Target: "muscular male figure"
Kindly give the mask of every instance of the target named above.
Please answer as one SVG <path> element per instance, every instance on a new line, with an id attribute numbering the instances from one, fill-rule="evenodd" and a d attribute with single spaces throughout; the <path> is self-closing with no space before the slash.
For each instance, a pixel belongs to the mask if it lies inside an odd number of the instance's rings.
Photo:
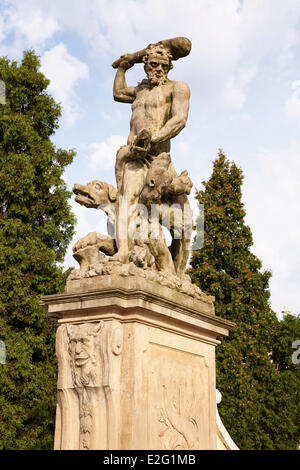
<path id="1" fill-rule="evenodd" d="M 117 154 L 115 170 L 118 190 L 121 196 L 125 197 L 127 203 L 120 206 L 119 220 L 123 218 L 127 220 L 129 226 L 132 215 L 127 215 L 131 207 L 138 203 L 139 196 L 143 188 L 149 165 L 152 159 L 164 152 L 170 152 L 170 140 L 178 134 L 185 126 L 188 116 L 190 92 L 188 85 L 183 82 L 172 81 L 167 78 L 168 72 L 172 68 L 171 53 L 162 45 L 153 45 L 148 48 L 143 59 L 147 78 L 135 87 L 128 87 L 125 78 L 125 72 L 134 65 L 125 55 L 119 64 L 114 83 L 114 100 L 132 104 L 132 114 L 127 145 L 120 148 Z M 118 253 L 111 258 L 124 263 L 128 262 L 129 253 L 131 241 L 127 234 L 121 233 L 120 228 L 117 232 L 117 240 Z"/>

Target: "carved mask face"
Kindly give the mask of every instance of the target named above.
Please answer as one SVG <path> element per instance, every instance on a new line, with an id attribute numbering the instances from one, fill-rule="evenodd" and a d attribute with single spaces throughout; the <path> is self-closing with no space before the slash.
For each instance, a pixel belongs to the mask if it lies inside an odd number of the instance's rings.
<path id="1" fill-rule="evenodd" d="M 96 357 L 97 353 L 96 349 L 97 345 L 97 338 L 99 331 L 100 333 L 101 325 L 77 325 L 69 326 L 68 329 L 70 352 L 76 366 L 80 368 L 88 364 L 96 364 Z"/>
<path id="2" fill-rule="evenodd" d="M 147 62 L 145 66 L 145 71 L 150 82 L 151 86 L 156 86 L 164 84 L 166 82 L 168 73 L 170 68 L 169 60 L 165 57 L 158 55 L 150 55 Z"/>

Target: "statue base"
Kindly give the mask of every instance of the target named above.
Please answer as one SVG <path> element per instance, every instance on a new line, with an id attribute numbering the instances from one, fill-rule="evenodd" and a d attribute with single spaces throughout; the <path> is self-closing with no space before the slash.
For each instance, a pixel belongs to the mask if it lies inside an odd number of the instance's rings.
<path id="1" fill-rule="evenodd" d="M 149 450 L 154 449 L 176 450 L 183 449 L 217 449 L 217 439 L 215 365 L 215 348 L 220 342 L 217 338 L 227 335 L 232 323 L 214 315 L 214 307 L 211 298 L 203 296 L 201 300 L 139 277 L 101 276 L 68 281 L 66 293 L 42 297 L 41 303 L 47 310 L 49 316 L 58 318 L 56 349 L 58 360 L 58 395 L 55 438 L 55 449 Z"/>

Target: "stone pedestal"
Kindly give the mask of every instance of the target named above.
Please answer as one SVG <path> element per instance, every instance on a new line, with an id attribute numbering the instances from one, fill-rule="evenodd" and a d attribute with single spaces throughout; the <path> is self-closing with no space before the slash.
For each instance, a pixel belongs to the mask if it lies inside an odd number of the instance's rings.
<path id="1" fill-rule="evenodd" d="M 96 278 L 68 282 L 66 293 L 43 297 L 41 302 L 47 309 L 49 316 L 58 318 L 56 350 L 58 359 L 58 397 L 55 438 L 55 449 L 117 449 L 126 450 L 149 449 L 216 449 L 216 397 L 215 374 L 215 347 L 220 343 L 217 338 L 227 335 L 232 323 L 215 316 L 212 300 L 204 296 L 202 300 L 198 300 L 169 288 L 137 277 L 100 276 Z"/>

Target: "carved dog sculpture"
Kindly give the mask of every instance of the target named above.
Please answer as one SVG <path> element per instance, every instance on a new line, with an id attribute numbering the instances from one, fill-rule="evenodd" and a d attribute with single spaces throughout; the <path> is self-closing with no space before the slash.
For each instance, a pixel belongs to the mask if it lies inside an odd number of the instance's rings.
<path id="1" fill-rule="evenodd" d="M 107 183 L 95 180 L 85 185 L 74 184 L 73 191 L 76 194 L 75 201 L 84 206 L 88 208 L 92 208 L 99 209 L 103 210 L 108 216 L 107 228 L 109 236 L 114 236 L 115 222 L 115 211 L 114 204 L 116 203 L 118 195 L 117 190 L 111 185 Z"/>
<path id="2" fill-rule="evenodd" d="M 77 241 L 73 248 L 73 256 L 80 264 L 80 269 L 83 271 L 88 269 L 90 265 L 96 264 L 104 259 L 100 252 L 106 255 L 111 256 L 115 254 L 117 250 L 116 243 L 114 238 L 115 226 L 115 204 L 117 200 L 117 191 L 112 185 L 96 180 L 84 185 L 75 184 L 72 191 L 76 194 L 75 201 L 88 208 L 94 208 L 103 210 L 108 215 L 107 224 L 107 228 L 108 236 L 103 235 L 96 232 L 92 232 Z"/>
<path id="3" fill-rule="evenodd" d="M 158 270 L 165 270 L 183 277 L 186 263 L 189 253 L 191 228 L 192 224 L 192 213 L 187 224 L 183 217 L 183 210 L 188 203 L 187 196 L 193 184 L 185 171 L 178 176 L 172 166 L 169 153 L 164 153 L 154 159 L 150 166 L 146 181 L 140 197 L 140 202 L 148 206 L 157 202 L 159 220 L 157 222 L 159 235 L 158 239 L 150 240 L 146 243 L 155 259 Z M 75 184 L 73 190 L 76 195 L 75 201 L 88 208 L 95 208 L 103 210 L 108 216 L 107 228 L 109 237 L 92 232 L 78 241 L 73 248 L 74 256 L 81 265 L 96 264 L 100 259 L 101 255 L 100 251 L 111 257 L 117 250 L 114 238 L 115 228 L 115 206 L 118 202 L 118 193 L 112 185 L 95 180 L 85 185 Z M 171 246 L 167 247 L 160 225 L 165 225 L 171 233 L 173 240 Z M 82 253 L 82 249 L 89 249 L 88 253 Z M 191 226 L 189 231 L 184 224 Z M 153 224 L 154 220 L 148 220 Z"/>
<path id="4" fill-rule="evenodd" d="M 154 158 L 148 171 L 145 184 L 140 196 L 140 202 L 148 206 L 152 204 L 157 204 L 158 213 L 160 224 L 167 227 L 171 234 L 172 238 L 172 243 L 169 248 L 174 264 L 177 275 L 183 277 L 190 250 L 191 236 L 193 224 L 193 215 L 186 195 L 190 193 L 193 184 L 188 175 L 187 171 L 184 171 L 178 176 L 171 163 L 170 153 L 165 152 Z"/>
<path id="5" fill-rule="evenodd" d="M 178 196 L 190 193 L 193 184 L 188 175 L 188 173 L 185 169 L 178 177 L 171 163 L 171 158 L 169 153 L 165 152 L 154 158 L 148 171 L 145 184 L 140 196 L 140 202 L 148 205 L 153 203 L 168 202 L 175 203 L 175 199 L 174 196 Z"/>

